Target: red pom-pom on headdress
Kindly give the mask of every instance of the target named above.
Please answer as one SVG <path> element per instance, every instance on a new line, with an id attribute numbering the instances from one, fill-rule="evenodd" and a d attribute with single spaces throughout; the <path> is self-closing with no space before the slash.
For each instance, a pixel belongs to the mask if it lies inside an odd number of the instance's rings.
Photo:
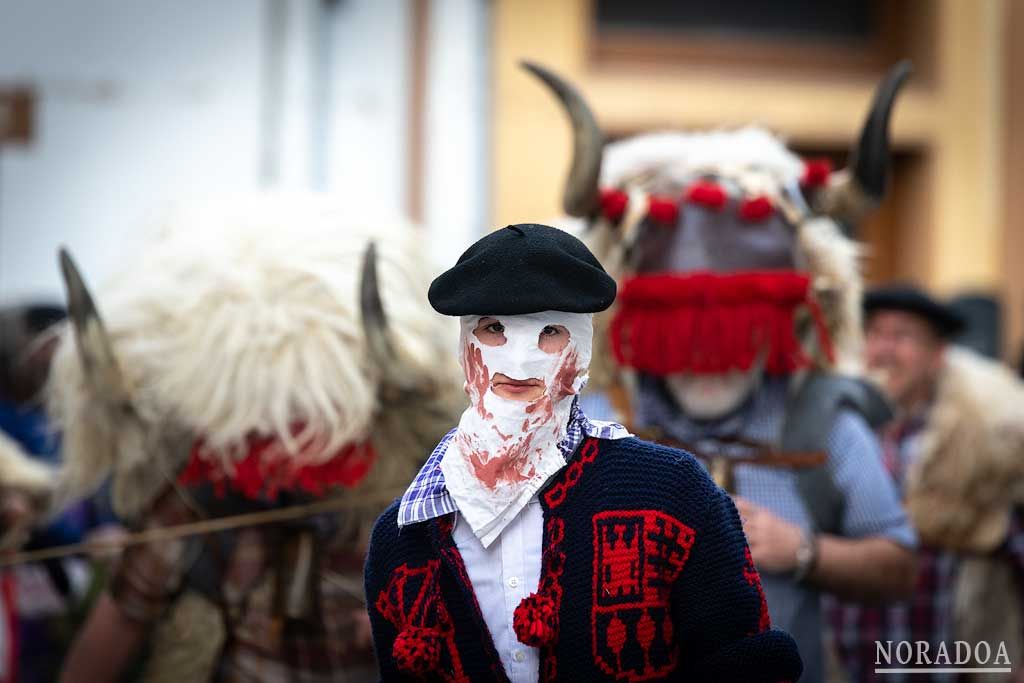
<path id="1" fill-rule="evenodd" d="M 607 189 L 600 192 L 600 205 L 602 213 L 609 221 L 616 222 L 622 219 L 629 202 L 629 197 L 627 193 L 621 190 Z"/>
<path id="2" fill-rule="evenodd" d="M 671 200 L 650 196 L 648 199 L 648 216 L 654 221 L 666 225 L 673 226 L 677 223 L 679 214 L 679 208 L 677 203 Z"/>
<path id="3" fill-rule="evenodd" d="M 690 186 L 686 194 L 686 199 L 691 202 L 696 203 L 715 210 L 721 209 L 725 205 L 728 196 L 724 189 L 718 184 L 710 181 L 701 181 Z"/>
<path id="4" fill-rule="evenodd" d="M 742 219 L 749 222 L 759 222 L 771 216 L 774 212 L 774 206 L 769 198 L 761 196 L 744 199 L 739 208 L 739 214 Z"/>
<path id="5" fill-rule="evenodd" d="M 827 184 L 832 170 L 832 164 L 830 160 L 826 158 L 805 160 L 804 170 L 800 185 L 806 189 L 818 188 Z"/>

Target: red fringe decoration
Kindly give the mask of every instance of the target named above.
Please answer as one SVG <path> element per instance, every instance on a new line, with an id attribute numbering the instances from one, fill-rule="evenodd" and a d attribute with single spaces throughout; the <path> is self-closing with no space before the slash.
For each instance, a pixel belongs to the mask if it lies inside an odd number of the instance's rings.
<path id="1" fill-rule="evenodd" d="M 759 222 L 764 220 L 771 216 L 775 210 L 774 206 L 769 198 L 761 196 L 746 199 L 742 202 L 739 208 L 739 214 L 742 219 L 748 222 Z"/>
<path id="2" fill-rule="evenodd" d="M 692 184 L 689 188 L 686 195 L 686 199 L 691 202 L 699 204 L 715 210 L 720 210 L 725 204 L 727 200 L 727 194 L 723 188 L 716 183 L 708 181 L 703 181 Z"/>
<path id="3" fill-rule="evenodd" d="M 249 499 L 267 498 L 275 501 L 280 491 L 304 491 L 315 496 L 323 495 L 326 489 L 334 486 L 353 487 L 360 483 L 367 474 L 376 458 L 376 453 L 369 441 L 346 446 L 333 457 L 321 463 L 298 466 L 291 457 L 281 453 L 281 446 L 274 438 L 250 438 L 249 452 L 244 458 L 234 463 L 234 471 L 226 470 L 220 460 L 203 453 L 206 445 L 199 439 L 193 446 L 189 462 L 179 477 L 179 483 L 186 486 L 207 483 L 213 483 L 216 495 L 223 497 L 228 486 Z"/>
<path id="4" fill-rule="evenodd" d="M 805 160 L 804 171 L 801 181 L 801 186 L 806 189 L 811 189 L 823 186 L 828 182 L 832 169 L 832 162 L 826 158 Z"/>
<path id="5" fill-rule="evenodd" d="M 392 650 L 392 655 L 398 668 L 405 674 L 421 678 L 434 671 L 438 668 L 441 656 L 442 640 L 441 634 L 435 628 L 408 626 L 398 633 L 393 643 Z"/>
<path id="6" fill-rule="evenodd" d="M 650 196 L 648 199 L 648 216 L 654 221 L 666 225 L 674 227 L 677 223 L 679 214 L 679 208 L 676 201 Z"/>
<path id="7" fill-rule="evenodd" d="M 553 643 L 557 634 L 558 624 L 557 606 L 550 596 L 534 593 L 522 600 L 514 611 L 513 628 L 519 641 L 531 647 L 544 647 Z"/>
<path id="8" fill-rule="evenodd" d="M 600 201 L 601 211 L 608 220 L 612 222 L 617 222 L 622 219 L 628 204 L 629 198 L 626 192 L 619 190 L 610 190 L 606 189 L 601 191 L 600 196 Z"/>
<path id="9" fill-rule="evenodd" d="M 681 372 L 696 374 L 717 374 L 736 369 L 749 370 L 760 353 L 767 349 L 765 371 L 778 375 L 790 373 L 811 363 L 796 336 L 793 316 L 803 307 L 811 313 L 821 348 L 832 360 L 832 347 L 819 309 L 811 294 L 809 276 L 795 271 L 769 271 L 728 274 L 700 272 L 685 275 L 663 274 L 641 275 L 626 281 L 619 295 L 619 309 L 610 327 L 613 350 L 619 363 L 643 372 L 660 376 Z"/>

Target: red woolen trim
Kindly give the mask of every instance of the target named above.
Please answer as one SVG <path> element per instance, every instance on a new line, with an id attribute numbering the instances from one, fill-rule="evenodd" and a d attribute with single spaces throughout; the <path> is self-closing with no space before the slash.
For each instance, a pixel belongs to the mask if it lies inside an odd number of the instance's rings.
<path id="1" fill-rule="evenodd" d="M 186 486 L 213 483 L 217 496 L 224 496 L 227 486 L 251 500 L 264 497 L 274 501 L 280 491 L 300 491 L 319 496 L 329 488 L 337 486 L 352 488 L 365 478 L 376 459 L 376 452 L 369 441 L 344 447 L 328 460 L 317 464 L 298 465 L 292 456 L 285 454 L 276 439 L 254 437 L 250 440 L 249 453 L 243 458 L 233 463 L 233 471 L 225 466 L 220 459 L 207 452 L 203 440 L 194 443 L 188 464 L 179 477 L 179 483 Z M 301 428 L 295 428 L 295 434 L 301 433 Z"/>
<path id="2" fill-rule="evenodd" d="M 744 199 L 739 208 L 739 214 L 742 219 L 749 222 L 759 222 L 764 220 L 771 216 L 775 211 L 774 206 L 769 198 L 761 196 Z"/>
<path id="3" fill-rule="evenodd" d="M 748 371 L 761 353 L 766 353 L 765 370 L 772 374 L 787 374 L 811 363 L 796 335 L 794 320 L 796 311 L 807 308 L 814 319 L 820 347 L 831 357 L 831 344 L 823 321 L 811 294 L 808 274 L 792 271 L 769 271 L 725 274 L 708 272 L 642 275 L 626 281 L 619 294 L 619 309 L 610 326 L 612 349 L 619 363 L 643 372 L 660 376 L 681 372 L 696 374 L 717 374 L 736 369 Z"/>
<path id="4" fill-rule="evenodd" d="M 826 158 L 804 160 L 804 170 L 800 185 L 806 189 L 811 189 L 823 186 L 828 182 L 832 169 L 832 162 Z"/>
<path id="5" fill-rule="evenodd" d="M 757 631 L 748 635 L 765 632 L 771 628 L 771 623 L 765 595 L 761 582 L 759 574 L 754 564 L 749 546 L 745 550 L 745 562 L 743 570 L 743 574 L 748 584 L 756 590 L 759 598 L 759 618 Z"/>
<path id="6" fill-rule="evenodd" d="M 678 220 L 679 214 L 679 208 L 678 203 L 674 200 L 650 196 L 648 199 L 648 215 L 653 221 L 670 226 L 675 226 Z"/>
<path id="7" fill-rule="evenodd" d="M 601 190 L 600 197 L 600 204 L 602 213 L 609 221 L 616 222 L 621 220 L 628 205 L 629 199 L 628 195 L 625 191 L 610 189 Z"/>
<path id="8" fill-rule="evenodd" d="M 699 204 L 712 209 L 718 210 L 725 206 L 728 196 L 724 189 L 719 184 L 708 181 L 701 181 L 691 185 L 687 191 L 686 196 L 687 201 Z"/>

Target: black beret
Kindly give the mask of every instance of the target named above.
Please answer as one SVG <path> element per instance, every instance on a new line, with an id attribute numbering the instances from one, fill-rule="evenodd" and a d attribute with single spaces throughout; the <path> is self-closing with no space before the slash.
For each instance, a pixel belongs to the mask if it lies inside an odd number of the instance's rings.
<path id="1" fill-rule="evenodd" d="M 459 258 L 456 265 L 436 278 L 429 288 L 428 297 L 433 308 L 442 314 L 454 316 L 479 314 L 514 315 L 553 310 L 577 313 L 593 313 L 607 309 L 616 297 L 616 283 L 582 242 L 563 230 L 539 224 L 518 224 L 494 231 L 470 246 Z"/>
<path id="2" fill-rule="evenodd" d="M 863 307 L 866 317 L 880 311 L 900 311 L 914 314 L 926 320 L 940 338 L 947 339 L 953 337 L 964 329 L 965 321 L 961 314 L 951 307 L 931 298 L 922 290 L 911 285 L 902 284 L 873 289 L 864 296 Z"/>

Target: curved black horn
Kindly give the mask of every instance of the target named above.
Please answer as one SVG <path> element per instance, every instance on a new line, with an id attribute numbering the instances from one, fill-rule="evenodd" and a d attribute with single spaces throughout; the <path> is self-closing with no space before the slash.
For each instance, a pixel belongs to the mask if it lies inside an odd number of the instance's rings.
<path id="1" fill-rule="evenodd" d="M 128 403 L 128 392 L 108 334 L 84 279 L 67 249 L 62 246 L 59 250 L 59 264 L 66 289 L 68 314 L 75 332 L 76 345 L 85 375 L 106 401 Z"/>
<path id="2" fill-rule="evenodd" d="M 890 161 L 889 127 L 892 109 L 897 95 L 913 70 L 910 60 L 903 60 L 890 69 L 884 80 L 877 87 L 869 114 L 863 126 L 857 146 L 852 151 L 850 167 L 853 177 L 863 192 L 876 201 L 880 200 L 886 192 L 888 171 Z"/>
<path id="3" fill-rule="evenodd" d="M 387 391 L 396 390 L 403 392 L 429 392 L 432 388 L 432 384 L 420 367 L 414 363 L 394 344 L 380 293 L 377 263 L 377 248 L 375 242 L 369 241 L 362 260 L 359 289 L 359 300 L 362 325 L 370 358 L 380 371 L 384 387 Z"/>
<path id="4" fill-rule="evenodd" d="M 572 124 L 574 149 L 572 163 L 563 194 L 563 209 L 567 214 L 577 217 L 587 217 L 593 214 L 599 205 L 599 178 L 603 151 L 604 137 L 587 103 L 575 88 L 554 73 L 532 62 L 524 61 L 521 66 L 537 77 L 552 91 L 562 104 Z"/>
<path id="5" fill-rule="evenodd" d="M 386 367 L 394 360 L 394 351 L 391 343 L 386 316 L 380 294 L 377 273 L 377 252 L 375 242 L 369 241 L 363 256 L 360 280 L 360 308 L 364 332 L 371 357 Z"/>

